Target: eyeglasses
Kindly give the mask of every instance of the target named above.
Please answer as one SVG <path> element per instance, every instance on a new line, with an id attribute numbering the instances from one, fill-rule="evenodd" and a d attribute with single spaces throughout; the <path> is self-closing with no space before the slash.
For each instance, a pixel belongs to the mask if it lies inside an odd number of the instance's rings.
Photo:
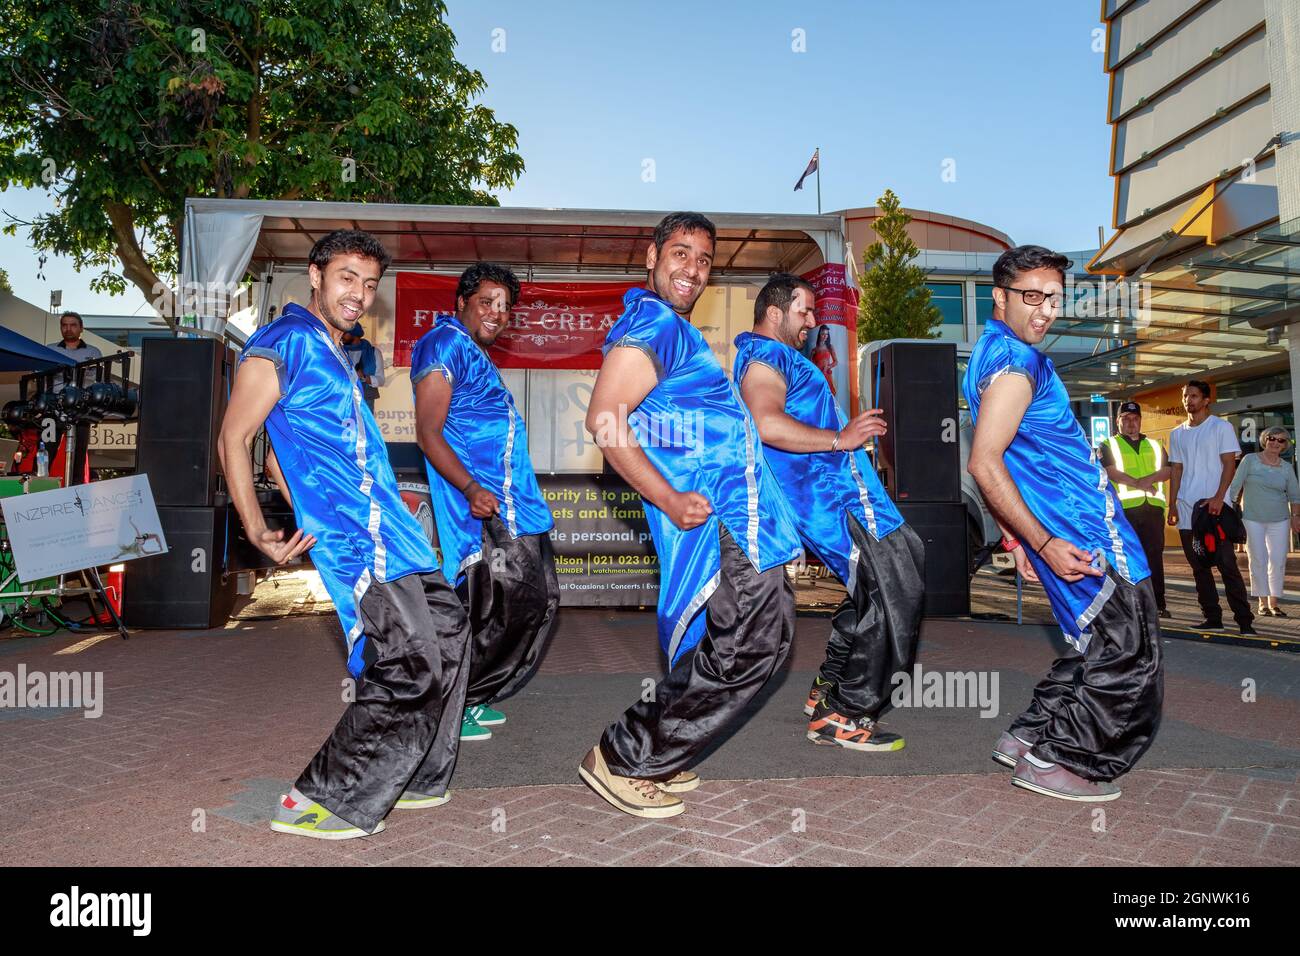
<path id="1" fill-rule="evenodd" d="M 1046 300 L 1050 299 L 1050 303 L 1053 308 L 1059 307 L 1064 299 L 1062 293 L 1056 293 L 1049 295 L 1039 290 L 1024 290 L 1011 287 L 1000 287 L 1004 290 L 1019 293 L 1027 306 L 1039 306 Z"/>
<path id="2" fill-rule="evenodd" d="M 1265 439 L 1265 443 L 1286 443 L 1287 439 L 1277 436 L 1271 436 Z"/>

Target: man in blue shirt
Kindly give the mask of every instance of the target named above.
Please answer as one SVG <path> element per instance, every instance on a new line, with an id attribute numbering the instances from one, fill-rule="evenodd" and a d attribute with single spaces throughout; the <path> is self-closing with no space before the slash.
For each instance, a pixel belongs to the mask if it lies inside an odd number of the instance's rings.
<path id="1" fill-rule="evenodd" d="M 1131 769 L 1150 744 L 1159 722 L 1163 693 L 1158 612 L 1144 550 L 1070 406 L 1069 396 L 1050 359 L 1035 349 L 1056 318 L 1069 259 L 1039 246 L 1022 246 L 1004 252 L 994 264 L 993 316 L 972 352 L 963 386 L 976 427 L 968 466 L 1005 535 L 1021 575 L 1044 586 L 1056 618 L 1075 652 L 1056 661 L 1026 710 L 999 739 L 992 757 L 1014 770 L 1013 785 L 1066 800 L 1097 802 L 1116 799 L 1121 790 L 1111 781 Z"/>
<path id="2" fill-rule="evenodd" d="M 306 308 L 291 303 L 273 323 L 255 331 L 245 346 L 218 442 L 226 483 L 250 541 L 279 564 L 311 549 L 311 558 L 334 603 L 343 628 L 348 671 L 356 681 L 355 696 L 332 733 L 276 810 L 272 830 L 326 839 L 345 839 L 377 832 L 390 809 L 431 807 L 443 804 L 455 764 L 468 669 L 470 631 L 463 608 L 438 569 L 430 543 L 401 498 L 380 430 L 364 402 L 356 372 L 339 343 L 374 301 L 376 287 L 390 259 L 380 243 L 367 233 L 340 229 L 319 239 L 308 256 L 312 296 Z M 279 465 L 269 467 L 294 511 L 299 531 L 289 538 L 266 527 L 253 486 L 250 448 L 264 424 Z"/>
<path id="3" fill-rule="evenodd" d="M 919 633 L 924 592 L 924 546 L 886 494 L 862 446 L 867 438 L 885 433 L 879 410 L 871 409 L 848 422 L 830 390 L 826 376 L 800 351 L 815 323 L 815 292 L 810 283 L 794 274 L 774 274 L 756 297 L 754 331 L 737 336 L 734 378 L 758 427 L 767 459 L 792 509 L 804 547 L 813 552 L 843 582 L 849 594 L 833 615 L 826 657 L 812 686 L 804 713 L 812 718 L 806 736 L 815 742 L 866 751 L 901 751 L 904 738 L 878 728 L 877 719 L 888 705 L 893 676 L 911 669 Z"/>
<path id="4" fill-rule="evenodd" d="M 424 451 L 444 573 L 466 605 L 474 635 L 462 739 L 490 739 L 490 727 L 505 724 L 505 715 L 487 705 L 518 690 L 532 673 L 555 626 L 559 592 L 551 542 L 552 516 L 543 498 L 530 460 L 525 423 L 487 350 L 507 328 L 520 284 L 509 268 L 479 262 L 461 274 L 456 295 L 457 316 L 441 316 L 414 347 L 411 363 L 418 443 Z"/>
<path id="5" fill-rule="evenodd" d="M 702 335 L 687 321 L 710 276 L 716 234 L 712 222 L 697 213 L 673 213 L 660 222 L 646 252 L 647 288 L 631 288 L 624 298 L 626 310 L 606 336 L 605 357 L 588 406 L 587 427 L 613 467 L 640 494 L 660 563 L 659 637 L 672 669 L 650 694 L 625 712 L 581 762 L 580 777 L 613 806 L 639 817 L 667 817 L 682 812 L 684 804 L 675 794 L 698 786 L 698 776 L 685 769 L 744 709 L 786 657 L 794 628 L 794 600 L 783 566 L 803 553 L 776 478 L 767 466 L 754 423 Z"/>

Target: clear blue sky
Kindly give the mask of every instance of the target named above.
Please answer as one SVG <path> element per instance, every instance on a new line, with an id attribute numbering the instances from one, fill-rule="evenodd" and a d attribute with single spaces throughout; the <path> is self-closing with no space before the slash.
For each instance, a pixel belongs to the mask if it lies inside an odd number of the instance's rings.
<path id="1" fill-rule="evenodd" d="M 1005 231 L 1015 240 L 1071 249 L 1096 247 L 1098 225 L 1111 226 L 1112 180 L 1106 175 L 1110 135 L 1105 119 L 1107 80 L 1092 32 L 1099 27 L 1097 0 L 802 0 L 631 3 L 516 0 L 451 0 L 449 20 L 458 38 L 460 61 L 482 72 L 488 84 L 483 102 L 518 129 L 527 172 L 501 200 L 503 205 L 787 212 L 816 211 L 815 183 L 791 191 L 816 146 L 821 148 L 823 210 L 869 205 L 888 186 L 908 205 L 973 219 Z M 88 312 L 132 313 L 143 309 L 142 295 L 94 296 L 68 263 L 50 262 L 38 280 L 35 256 L 21 234 L 0 239 L 0 260 L 20 296 L 43 306 L 51 288 L 62 288 L 65 306 Z M 50 206 L 44 193 L 11 190 L 0 195 L 0 207 L 23 217 Z M 794 30 L 804 30 L 806 52 L 793 52 Z M 505 52 L 493 52 L 494 30 L 504 30 Z M 654 160 L 655 182 L 642 181 L 646 159 Z M 956 181 L 943 180 L 947 159 Z"/>

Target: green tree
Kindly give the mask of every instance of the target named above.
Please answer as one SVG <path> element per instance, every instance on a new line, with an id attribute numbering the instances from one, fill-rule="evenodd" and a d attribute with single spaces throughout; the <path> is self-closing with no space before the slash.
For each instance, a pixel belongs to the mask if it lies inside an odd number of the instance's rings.
<path id="1" fill-rule="evenodd" d="M 858 339 L 860 343 L 895 338 L 935 338 L 942 319 L 941 311 L 931 303 L 931 294 L 925 283 L 927 270 L 912 263 L 920 251 L 905 230 L 913 218 L 903 210 L 896 194 L 888 188 L 876 203 L 883 214 L 871 223 L 878 237 L 863 253 L 863 270 L 859 277 L 861 291 L 858 319 Z"/>
<path id="2" fill-rule="evenodd" d="M 0 268 L 0 292 L 12 293 L 12 287 L 6 271 L 2 268 Z"/>
<path id="3" fill-rule="evenodd" d="M 9 222 L 8 233 L 26 225 L 34 248 L 71 257 L 77 269 L 99 269 L 91 288 L 121 293 L 131 281 L 170 319 L 172 291 L 160 277 L 174 275 L 186 196 L 495 205 L 491 191 L 511 187 L 523 170 L 515 128 L 475 101 L 486 87 L 482 75 L 459 63 L 442 0 L 26 0 L 6 5 L 0 33 L 0 186 L 44 187 L 55 196 L 55 210 L 28 223 Z"/>

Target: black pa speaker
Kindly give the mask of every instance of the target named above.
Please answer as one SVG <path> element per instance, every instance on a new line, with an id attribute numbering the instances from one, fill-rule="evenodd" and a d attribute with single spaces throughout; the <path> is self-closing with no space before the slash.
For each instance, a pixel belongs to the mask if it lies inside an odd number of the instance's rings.
<path id="1" fill-rule="evenodd" d="M 158 513 L 169 550 L 166 554 L 140 558 L 126 563 L 122 617 L 127 626 L 140 628 L 199 629 L 219 627 L 228 620 L 236 598 L 236 581 L 234 573 L 222 580 L 232 535 L 229 507 L 158 507 Z"/>
<path id="2" fill-rule="evenodd" d="M 229 394 L 236 358 L 235 353 L 216 339 L 145 339 L 142 348 L 141 407 L 137 433 L 137 472 L 148 474 L 156 506 L 214 506 L 217 502 L 219 463 L 216 445 Z"/>
<path id="3" fill-rule="evenodd" d="M 964 503 L 903 502 L 897 503 L 905 521 L 921 538 L 925 545 L 924 581 L 925 585 L 924 613 L 928 617 L 966 616 L 970 613 L 970 582 L 967 531 L 967 513 Z"/>
<path id="4" fill-rule="evenodd" d="M 889 431 L 877 439 L 878 457 L 877 463 L 890 496 L 900 504 L 909 501 L 960 502 L 960 440 L 958 431 L 956 346 L 951 343 L 900 343 L 888 344 L 873 354 L 871 371 L 876 407 L 882 408 Z"/>

